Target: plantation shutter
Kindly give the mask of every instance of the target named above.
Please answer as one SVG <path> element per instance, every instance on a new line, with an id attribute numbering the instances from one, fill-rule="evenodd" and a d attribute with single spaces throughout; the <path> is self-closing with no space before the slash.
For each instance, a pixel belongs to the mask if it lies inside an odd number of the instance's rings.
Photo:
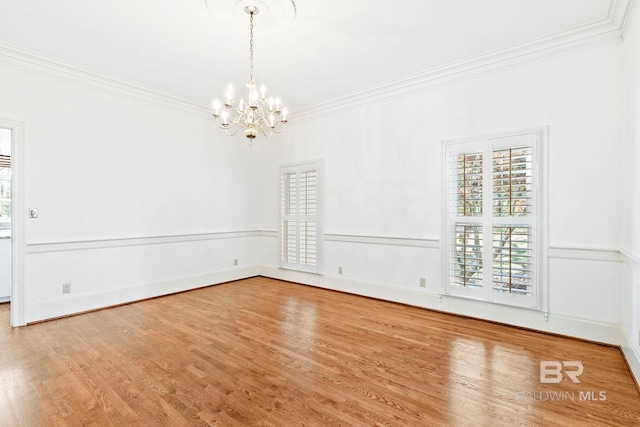
<path id="1" fill-rule="evenodd" d="M 3 168 L 10 168 L 11 166 L 11 159 L 10 155 L 0 154 L 0 169 Z"/>
<path id="2" fill-rule="evenodd" d="M 450 285 L 461 286 L 482 287 L 483 274 L 482 261 L 483 242 L 482 225 L 461 223 L 456 223 L 453 235 L 452 258 L 450 262 L 451 269 L 450 274 Z"/>
<path id="3" fill-rule="evenodd" d="M 298 200 L 297 193 L 298 188 L 297 183 L 297 172 L 290 172 L 281 174 L 281 261 L 288 263 L 297 263 L 298 249 L 298 235 L 297 204 Z"/>
<path id="4" fill-rule="evenodd" d="M 300 264 L 316 266 L 317 262 L 317 230 L 318 226 L 317 217 L 317 170 L 308 170 L 300 173 L 300 187 L 299 185 L 300 196 Z"/>
<path id="5" fill-rule="evenodd" d="M 512 293 L 524 295 L 531 295 L 533 282 L 533 265 L 532 230 L 531 226 L 498 225 L 493 227 L 493 291 Z"/>
<path id="6" fill-rule="evenodd" d="M 533 229 L 530 219 L 533 215 L 532 205 L 533 201 L 532 146 L 498 149 L 493 151 L 492 179 L 493 183 L 493 215 L 494 219 L 493 232 L 493 290 L 502 293 L 513 293 L 523 295 L 531 295 L 533 291 Z"/>
<path id="7" fill-rule="evenodd" d="M 482 224 L 477 221 L 483 214 L 483 152 L 471 152 L 469 153 L 461 153 L 451 156 L 449 183 L 449 208 L 454 218 L 452 224 L 452 240 L 450 256 L 450 279 L 449 284 L 453 286 L 481 288 L 483 279 L 483 262 L 482 257 L 483 245 Z"/>
<path id="8" fill-rule="evenodd" d="M 6 155 L 0 154 L 0 229 L 10 228 L 11 212 L 11 159 L 10 155 Z"/>
<path id="9" fill-rule="evenodd" d="M 309 163 L 281 168 L 280 263 L 281 267 L 319 273 L 320 243 L 320 234 L 321 226 L 320 221 L 319 162 Z"/>
<path id="10" fill-rule="evenodd" d="M 497 138 L 446 145 L 447 199 L 445 259 L 448 263 L 446 274 L 446 293 L 518 305 L 536 306 L 536 237 L 537 233 L 535 157 L 539 133 L 527 133 Z"/>

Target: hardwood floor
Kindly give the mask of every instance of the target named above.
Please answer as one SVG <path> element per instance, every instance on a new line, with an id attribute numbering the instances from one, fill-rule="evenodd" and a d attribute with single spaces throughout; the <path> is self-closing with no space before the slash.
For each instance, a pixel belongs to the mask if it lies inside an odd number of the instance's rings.
<path id="1" fill-rule="evenodd" d="M 618 349 L 350 295 L 263 278 L 254 278 L 15 329 L 9 327 L 9 305 L 0 305 L 0 426 L 174 426 L 191 425 L 248 426 L 321 426 L 552 425 L 557 426 L 640 425 L 640 395 Z M 540 384 L 540 360 L 581 361 L 585 367 L 579 383 Z"/>

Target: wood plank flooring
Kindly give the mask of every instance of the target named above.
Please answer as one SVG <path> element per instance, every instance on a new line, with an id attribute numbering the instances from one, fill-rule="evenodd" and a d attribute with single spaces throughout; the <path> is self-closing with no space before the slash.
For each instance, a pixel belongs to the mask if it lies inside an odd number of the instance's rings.
<path id="1" fill-rule="evenodd" d="M 0 426 L 293 426 L 439 426 L 501 426 L 552 425 L 557 426 L 640 425 L 640 395 L 618 349 L 355 296 L 259 277 L 19 328 L 9 328 L 9 305 L 0 305 Z M 581 361 L 585 367 L 579 383 L 540 384 L 540 360 Z"/>

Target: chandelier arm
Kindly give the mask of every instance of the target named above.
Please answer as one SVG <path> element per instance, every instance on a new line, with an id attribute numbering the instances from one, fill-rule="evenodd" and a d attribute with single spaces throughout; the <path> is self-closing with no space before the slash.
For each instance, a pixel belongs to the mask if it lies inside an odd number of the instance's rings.
<path id="1" fill-rule="evenodd" d="M 283 131 L 286 125 L 285 123 L 284 123 L 280 120 L 276 120 L 274 121 L 274 125 L 273 127 L 269 126 L 273 131 L 275 133 L 279 133 Z"/>
<path id="2" fill-rule="evenodd" d="M 223 129 L 227 129 L 237 127 L 244 113 L 239 113 L 235 111 L 236 115 L 232 117 L 227 117 L 228 122 L 225 124 L 226 123 L 219 121 L 221 120 L 220 116 L 216 118 L 216 122 L 219 127 Z"/>
<path id="3" fill-rule="evenodd" d="M 275 127 L 271 129 L 273 133 L 280 133 L 284 132 L 284 131 L 286 127 L 283 123 L 282 126 L 278 128 Z"/>
<path id="4" fill-rule="evenodd" d="M 232 125 L 238 125 L 238 124 L 245 114 L 243 113 L 245 112 L 239 112 L 235 117 L 231 118 L 230 119 L 230 123 L 231 121 Z"/>
<path id="5" fill-rule="evenodd" d="M 229 134 L 228 131 L 228 129 L 233 129 L 237 128 L 229 125 L 228 125 L 217 123 L 216 123 L 218 127 L 224 130 Z"/>
<path id="6" fill-rule="evenodd" d="M 273 114 L 274 119 L 273 122 L 273 126 L 271 119 L 262 112 L 258 116 L 260 125 L 266 128 L 270 128 L 273 133 L 280 133 L 284 131 L 287 124 L 281 120 L 279 115 L 271 113 L 270 115 Z"/>

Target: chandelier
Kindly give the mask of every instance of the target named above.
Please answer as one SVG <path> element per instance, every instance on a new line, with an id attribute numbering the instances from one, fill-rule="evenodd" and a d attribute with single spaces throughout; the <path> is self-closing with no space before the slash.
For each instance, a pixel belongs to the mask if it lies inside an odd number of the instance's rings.
<path id="1" fill-rule="evenodd" d="M 249 80 L 247 84 L 248 92 L 248 99 L 241 98 L 237 106 L 234 97 L 232 84 L 228 87 L 223 105 L 216 99 L 213 103 L 213 115 L 218 126 L 231 136 L 235 135 L 240 129 L 244 129 L 245 136 L 252 142 L 261 132 L 265 137 L 269 137 L 274 133 L 279 133 L 284 131 L 287 121 L 287 110 L 281 106 L 280 98 L 266 97 L 266 88 L 262 84 L 259 91 L 254 81 L 254 43 L 253 39 L 254 17 L 260 10 L 255 6 L 247 6 L 243 9 L 250 17 L 250 67 Z"/>

